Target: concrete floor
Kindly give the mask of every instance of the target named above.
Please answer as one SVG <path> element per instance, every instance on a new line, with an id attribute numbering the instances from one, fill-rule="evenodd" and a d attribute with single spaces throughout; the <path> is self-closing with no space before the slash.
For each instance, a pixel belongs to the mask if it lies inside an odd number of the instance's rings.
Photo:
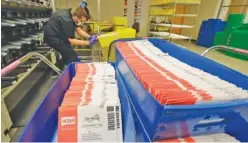
<path id="1" fill-rule="evenodd" d="M 206 57 L 215 61 L 219 63 L 235 70 L 248 76 L 248 61 L 241 60 L 239 59 L 228 56 L 220 52 L 213 50 L 214 51 L 210 51 L 206 56 Z M 189 43 L 189 41 L 183 40 L 177 40 L 173 42 L 189 50 L 199 54 L 203 53 L 203 52 L 208 49 L 204 47 L 201 47 L 197 45 L 193 42 Z"/>

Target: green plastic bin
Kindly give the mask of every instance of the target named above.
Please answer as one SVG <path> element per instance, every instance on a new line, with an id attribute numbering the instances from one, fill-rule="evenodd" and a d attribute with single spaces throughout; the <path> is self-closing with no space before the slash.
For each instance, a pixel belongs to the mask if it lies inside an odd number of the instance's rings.
<path id="1" fill-rule="evenodd" d="M 230 14 L 228 18 L 226 27 L 224 31 L 225 32 L 217 32 L 214 39 L 214 45 L 226 45 L 235 48 L 239 48 L 248 50 L 248 24 L 243 24 L 243 20 L 245 16 L 244 14 Z M 248 56 L 230 51 L 217 50 L 219 51 L 226 54 L 226 55 L 234 57 L 240 59 L 244 60 L 248 60 Z"/>
<path id="2" fill-rule="evenodd" d="M 225 51 L 225 55 L 239 59 L 243 60 L 248 61 L 248 56 L 243 54 L 236 53 L 231 51 Z"/>
<path id="3" fill-rule="evenodd" d="M 248 30 L 233 30 L 230 34 L 230 41 L 228 45 L 232 47 L 235 47 L 248 50 Z"/>
<path id="4" fill-rule="evenodd" d="M 248 30 L 248 24 L 242 24 L 241 29 L 244 30 Z"/>
<path id="5" fill-rule="evenodd" d="M 225 32 L 229 32 L 235 29 L 237 29 L 241 28 L 242 24 L 243 24 L 243 20 L 245 17 L 245 15 L 243 14 L 230 14 L 228 17 L 227 24 L 225 30 Z"/>
<path id="6" fill-rule="evenodd" d="M 229 33 L 225 32 L 217 32 L 214 38 L 214 46 L 219 45 L 227 45 L 227 41 Z"/>
<path id="7" fill-rule="evenodd" d="M 229 41 L 228 46 L 235 48 L 238 48 L 248 50 L 248 30 L 233 30 L 230 34 L 230 43 Z M 248 60 L 248 55 L 241 54 L 230 51 L 226 51 L 225 53 L 226 55 L 234 57 L 240 59 L 244 60 Z"/>

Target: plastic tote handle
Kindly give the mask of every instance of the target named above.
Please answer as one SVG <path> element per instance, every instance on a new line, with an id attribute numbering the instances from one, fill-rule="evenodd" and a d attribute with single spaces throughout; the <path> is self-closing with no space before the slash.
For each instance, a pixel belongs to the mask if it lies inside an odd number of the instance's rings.
<path id="1" fill-rule="evenodd" d="M 205 56 L 209 51 L 216 49 L 221 49 L 233 51 L 237 53 L 239 53 L 243 54 L 248 55 L 248 50 L 241 49 L 232 47 L 230 47 L 222 45 L 216 45 L 218 46 L 214 46 L 208 49 L 201 54 L 201 56 Z"/>

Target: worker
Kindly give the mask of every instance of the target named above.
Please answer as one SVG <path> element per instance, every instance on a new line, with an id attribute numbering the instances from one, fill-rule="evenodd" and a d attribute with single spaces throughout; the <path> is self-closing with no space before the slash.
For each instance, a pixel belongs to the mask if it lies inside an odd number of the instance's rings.
<path id="1" fill-rule="evenodd" d="M 80 28 L 81 25 L 89 19 L 89 12 L 86 6 L 87 6 L 85 2 L 82 2 L 79 7 L 72 11 L 71 9 L 67 9 L 59 10 L 53 13 L 48 22 L 45 26 L 44 31 L 44 41 L 51 47 L 59 53 L 62 57 L 59 61 L 57 61 L 56 65 L 59 69 L 63 70 L 64 66 L 72 62 L 77 62 L 78 60 L 77 54 L 74 50 L 71 45 L 87 46 L 91 46 L 92 45 L 97 41 L 97 37 L 95 36 L 91 36 L 85 32 Z M 90 40 L 89 41 L 79 40 L 75 38 L 75 33 L 76 31 L 80 36 L 85 37 Z"/>

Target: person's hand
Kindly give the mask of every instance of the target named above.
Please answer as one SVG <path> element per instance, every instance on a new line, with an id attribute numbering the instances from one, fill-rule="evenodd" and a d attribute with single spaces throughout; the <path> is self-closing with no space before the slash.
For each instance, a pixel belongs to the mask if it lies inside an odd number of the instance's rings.
<path id="1" fill-rule="evenodd" d="M 89 44 L 90 46 L 96 43 L 97 41 L 97 36 L 92 36 L 89 40 Z"/>
<path id="2" fill-rule="evenodd" d="M 89 40 L 93 39 L 91 38 L 96 38 L 97 40 L 97 36 L 95 35 L 93 35 L 89 37 Z"/>

